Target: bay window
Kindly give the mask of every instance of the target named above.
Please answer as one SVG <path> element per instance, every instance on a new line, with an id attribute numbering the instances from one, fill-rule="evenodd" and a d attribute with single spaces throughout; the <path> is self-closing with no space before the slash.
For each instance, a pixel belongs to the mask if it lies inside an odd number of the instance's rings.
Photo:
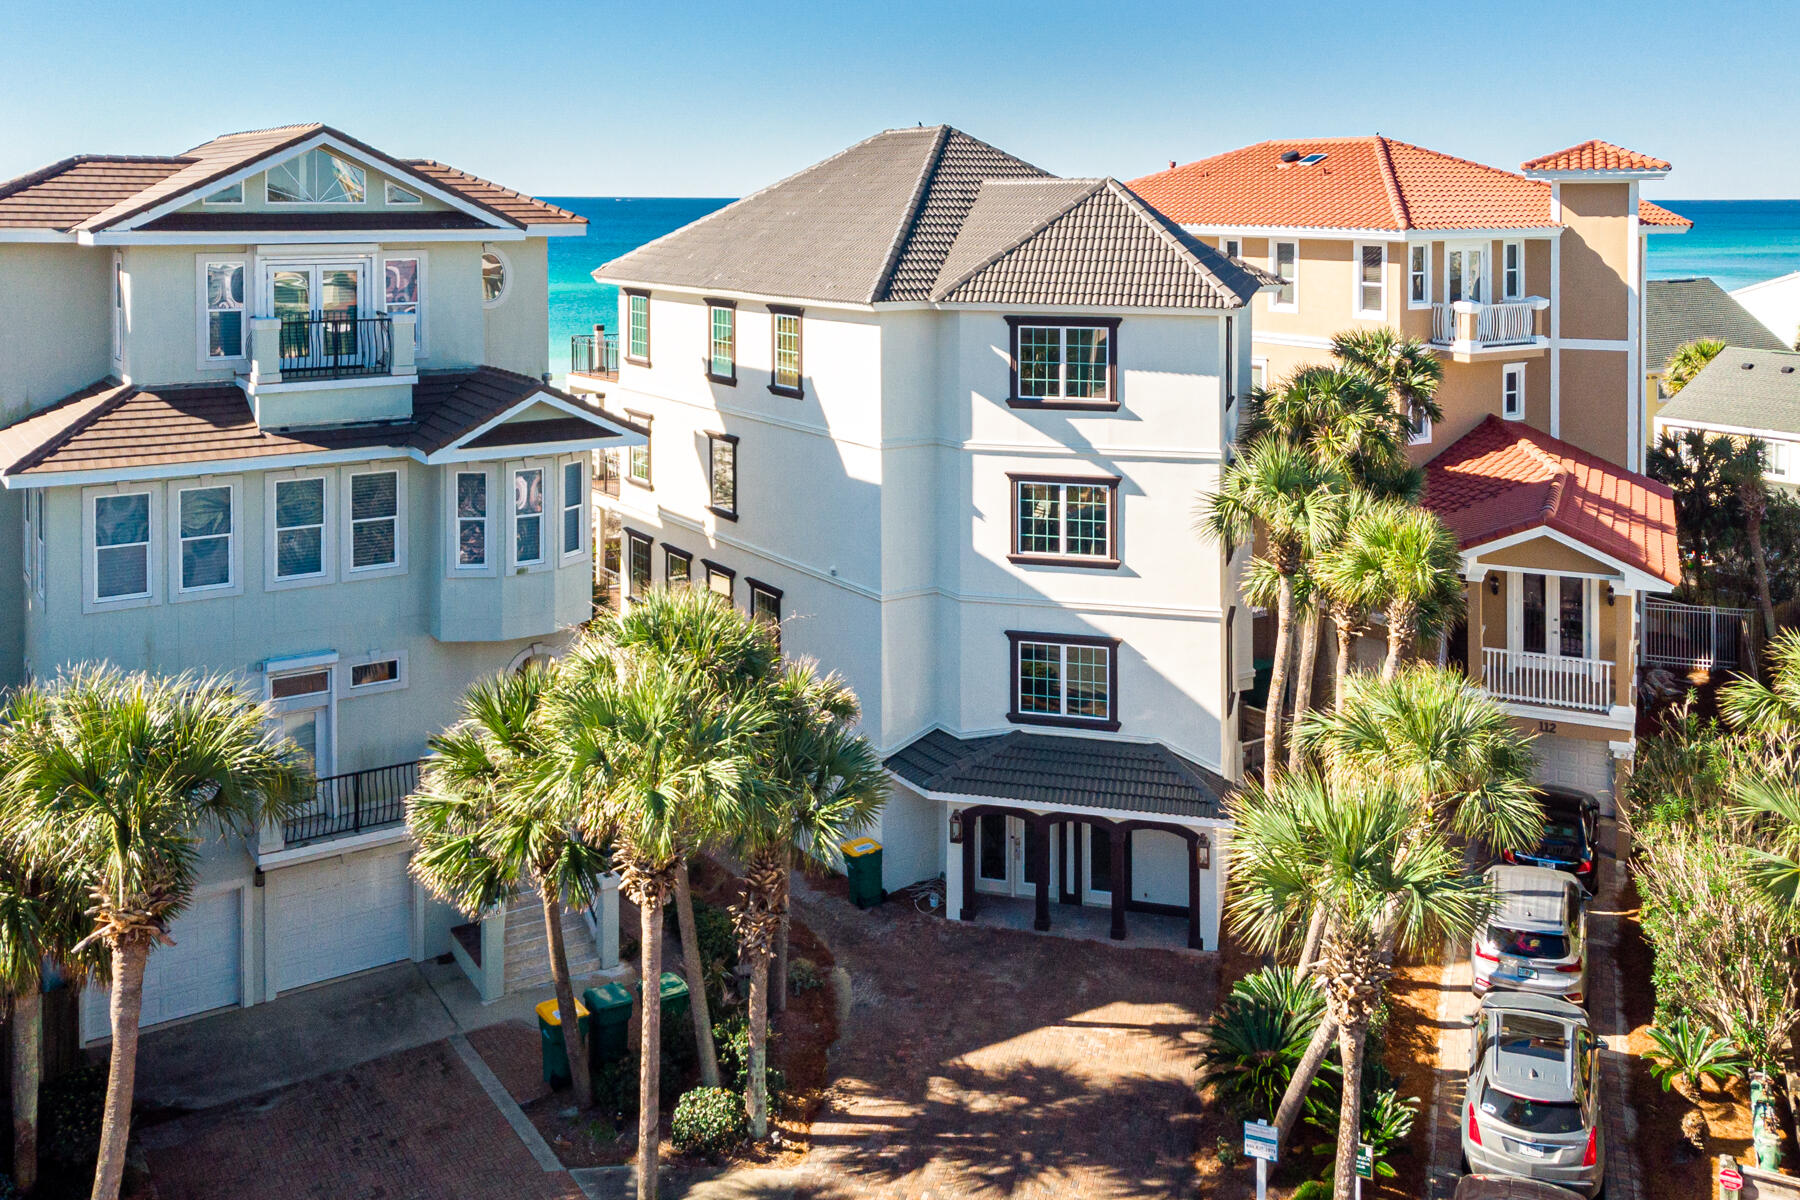
<path id="1" fill-rule="evenodd" d="M 487 568 L 489 562 L 490 526 L 489 475 L 486 470 L 457 471 L 455 478 L 456 568 L 460 570 Z"/>
<path id="2" fill-rule="evenodd" d="M 94 600 L 109 601 L 148 597 L 151 593 L 150 547 L 151 539 L 151 493 L 141 492 L 94 496 L 91 509 L 94 553 Z"/>
<path id="3" fill-rule="evenodd" d="M 210 362 L 236 360 L 245 357 L 245 263 L 241 260 L 203 260 L 203 299 L 205 313 L 204 358 Z"/>
<path id="4" fill-rule="evenodd" d="M 586 489 L 584 485 L 584 465 L 581 459 L 563 463 L 561 470 L 562 553 L 565 558 L 581 554 L 585 548 L 585 538 L 587 503 Z"/>
<path id="5" fill-rule="evenodd" d="M 545 561 L 545 551 L 543 542 L 544 472 L 541 468 L 520 468 L 513 471 L 513 502 L 514 548 L 513 561 L 515 565 L 535 565 Z"/>
<path id="6" fill-rule="evenodd" d="M 390 315 L 409 314 L 415 316 L 414 341 L 418 355 L 425 354 L 425 322 L 422 304 L 424 285 L 424 260 L 422 256 L 389 257 L 383 260 L 383 310 Z"/>

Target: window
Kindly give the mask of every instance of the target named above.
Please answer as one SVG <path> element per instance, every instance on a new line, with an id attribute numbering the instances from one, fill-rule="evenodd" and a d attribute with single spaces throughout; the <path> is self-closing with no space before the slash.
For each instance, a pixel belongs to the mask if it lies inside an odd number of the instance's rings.
<path id="1" fill-rule="evenodd" d="M 648 293 L 636 291 L 626 292 L 627 332 L 625 353 L 628 361 L 648 366 L 650 355 L 650 314 Z"/>
<path id="2" fill-rule="evenodd" d="M 1281 283 L 1270 301 L 1270 309 L 1290 311 L 1297 309 L 1297 273 L 1298 243 L 1294 241 L 1272 241 L 1270 253 L 1270 272 L 1280 279 Z"/>
<path id="3" fill-rule="evenodd" d="M 389 315 L 410 314 L 415 317 L 414 345 L 423 353 L 425 329 L 421 302 L 423 287 L 423 261 L 420 257 L 384 258 L 383 267 L 383 308 Z"/>
<path id="4" fill-rule="evenodd" d="M 1306 154 L 1298 160 L 1297 165 L 1302 166 L 1307 166 L 1314 165 L 1322 161 L 1326 158 L 1326 153 L 1320 152 Z"/>
<path id="5" fill-rule="evenodd" d="M 233 584 L 232 547 L 233 517 L 232 488 L 226 485 L 182 489 L 177 494 L 180 589 L 186 591 L 230 588 Z"/>
<path id="6" fill-rule="evenodd" d="M 394 470 L 349 474 L 349 488 L 351 559 L 350 567 L 352 571 L 395 566 L 398 562 L 399 530 L 399 472 Z"/>
<path id="7" fill-rule="evenodd" d="M 634 531 L 626 530 L 627 550 L 627 570 L 630 595 L 639 595 L 649 588 L 651 581 L 652 557 L 652 540 L 646 535 Z"/>
<path id="8" fill-rule="evenodd" d="M 457 569 L 485 568 L 488 564 L 489 526 L 489 477 L 486 471 L 458 471 L 455 478 L 456 564 Z"/>
<path id="9" fill-rule="evenodd" d="M 564 556 L 580 555 L 585 547 L 586 499 L 584 484 L 584 464 L 579 460 L 563 463 L 561 472 L 562 552 Z"/>
<path id="10" fill-rule="evenodd" d="M 630 482 L 646 488 L 651 487 L 651 455 L 650 434 L 652 418 L 645 414 L 628 411 L 626 415 L 631 420 L 641 426 L 646 432 L 645 445 L 627 448 L 627 477 Z"/>
<path id="11" fill-rule="evenodd" d="M 1010 631 L 1013 708 L 1008 718 L 1016 723 L 1031 723 L 1119 728 L 1115 713 L 1117 674 L 1117 639 L 1017 632 Z"/>
<path id="12" fill-rule="evenodd" d="M 1224 405 L 1228 411 L 1234 404 L 1236 399 L 1236 351 L 1234 343 L 1234 321 L 1228 317 L 1222 321 L 1223 331 L 1223 372 L 1225 387 Z"/>
<path id="13" fill-rule="evenodd" d="M 1254 358 L 1251 363 L 1250 374 L 1251 387 L 1253 391 L 1261 391 L 1267 387 L 1267 360 L 1263 358 Z"/>
<path id="14" fill-rule="evenodd" d="M 125 295 L 125 280 L 122 268 L 122 253 L 114 250 L 112 258 L 112 357 L 115 363 L 122 362 L 126 322 Z"/>
<path id="15" fill-rule="evenodd" d="M 1432 249 L 1429 243 L 1413 243 L 1408 246 L 1408 308 L 1425 308 L 1431 305 L 1430 265 Z"/>
<path id="16" fill-rule="evenodd" d="M 736 384 L 735 361 L 735 307 L 728 301 L 708 300 L 710 329 L 709 340 L 708 378 L 714 382 L 732 385 Z"/>
<path id="17" fill-rule="evenodd" d="M 733 599 L 736 572 L 720 564 L 707 560 L 703 560 L 706 576 L 707 589 L 723 596 L 729 601 Z"/>
<path id="18" fill-rule="evenodd" d="M 24 520 L 23 573 L 27 586 L 41 599 L 45 597 L 47 561 L 47 532 L 45 524 L 45 490 L 40 488 L 25 492 L 22 508 Z"/>
<path id="19" fill-rule="evenodd" d="M 1234 604 L 1228 608 L 1224 631 L 1224 671 L 1226 691 L 1226 716 L 1230 717 L 1234 712 L 1237 695 L 1237 683 L 1235 669 L 1235 637 L 1234 630 L 1236 609 Z"/>
<path id="20" fill-rule="evenodd" d="M 1221 239 L 1220 248 L 1227 255 L 1233 258 L 1242 258 L 1242 242 L 1240 238 L 1229 237 Z"/>
<path id="21" fill-rule="evenodd" d="M 275 482 L 275 577 L 279 580 L 318 577 L 325 575 L 324 541 L 326 480 L 322 477 L 302 478 Z"/>
<path id="22" fill-rule="evenodd" d="M 314 148 L 269 168 L 266 175 L 266 197 L 269 204 L 313 203 L 318 204 L 362 204 L 366 197 L 366 174 L 361 168 L 340 159 L 321 148 Z"/>
<path id="23" fill-rule="evenodd" d="M 1429 444 L 1432 439 L 1432 423 L 1429 414 L 1422 409 L 1416 408 L 1411 413 L 1409 419 L 1409 445 L 1420 445 Z"/>
<path id="24" fill-rule="evenodd" d="M 386 685 L 401 685 L 403 678 L 402 662 L 397 656 L 350 665 L 350 689 L 352 693 L 382 690 L 388 690 Z"/>
<path id="25" fill-rule="evenodd" d="M 1010 404 L 1027 405 L 1116 406 L 1116 319 L 1102 319 L 1049 325 L 1030 322 L 1026 318 L 1008 317 L 1012 339 L 1013 386 Z"/>
<path id="26" fill-rule="evenodd" d="M 1524 293 L 1523 284 L 1524 271 L 1523 260 L 1523 246 L 1521 242 L 1509 241 L 1502 245 L 1502 300 L 1517 300 L 1522 298 Z"/>
<path id="27" fill-rule="evenodd" d="M 799 399 L 803 394 L 802 357 L 802 310 L 770 306 L 772 321 L 772 375 L 770 391 Z"/>
<path id="28" fill-rule="evenodd" d="M 1525 374 L 1526 364 L 1522 363 L 1505 364 L 1502 370 L 1502 416 L 1511 420 L 1522 419 L 1525 415 Z"/>
<path id="29" fill-rule="evenodd" d="M 665 544 L 665 582 L 670 586 L 685 585 L 691 582 L 692 574 L 692 554 Z"/>
<path id="30" fill-rule="evenodd" d="M 1385 266 L 1386 246 L 1381 244 L 1359 244 L 1357 248 L 1359 263 L 1359 274 L 1357 284 L 1356 307 L 1359 315 L 1379 318 L 1385 316 Z"/>
<path id="31" fill-rule="evenodd" d="M 273 676 L 270 681 L 270 698 L 276 700 L 282 700 L 328 694 L 330 690 L 330 671 L 325 669 Z"/>
<path id="32" fill-rule="evenodd" d="M 543 562 L 545 557 L 543 541 L 544 471 L 540 468 L 522 468 L 513 471 L 514 565 L 529 565 Z"/>
<path id="33" fill-rule="evenodd" d="M 204 265 L 206 324 L 206 357 L 210 360 L 238 359 L 244 357 L 244 328 L 245 266 L 242 261 L 207 261 Z"/>
<path id="34" fill-rule="evenodd" d="M 226 186 L 203 198 L 202 202 L 203 206 L 222 206 L 241 205 L 244 200 L 244 193 L 243 182 L 240 181 Z"/>
<path id="35" fill-rule="evenodd" d="M 779 629 L 781 618 L 782 591 L 758 580 L 747 579 L 750 597 L 750 614 L 753 619 L 769 623 L 775 630 L 779 645 Z"/>
<path id="36" fill-rule="evenodd" d="M 507 294 L 510 273 L 506 258 L 497 250 L 490 250 L 483 253 L 480 260 L 482 295 L 484 307 L 492 308 L 503 302 Z"/>
<path id="37" fill-rule="evenodd" d="M 736 450 L 739 439 L 733 435 L 709 434 L 709 508 L 715 515 L 731 520 L 737 520 L 737 469 Z"/>
<path id="38" fill-rule="evenodd" d="M 386 203 L 391 206 L 409 206 L 422 204 L 422 196 L 389 180 L 385 185 L 384 193 Z"/>
<path id="39" fill-rule="evenodd" d="M 130 493 L 95 496 L 93 510 L 95 557 L 95 598 L 102 601 L 142 597 L 150 595 L 150 493 Z"/>
<path id="40" fill-rule="evenodd" d="M 1797 465 L 1795 457 L 1795 443 L 1764 438 L 1762 442 L 1765 454 L 1765 468 L 1768 475 L 1779 478 L 1787 478 L 1793 475 Z M 41 540 L 42 532 L 40 528 L 39 535 Z"/>
<path id="41" fill-rule="evenodd" d="M 1030 478 L 1011 476 L 1013 492 L 1013 543 L 1010 557 L 1016 562 L 1071 561 L 1088 565 L 1116 567 L 1115 514 L 1118 478 Z"/>

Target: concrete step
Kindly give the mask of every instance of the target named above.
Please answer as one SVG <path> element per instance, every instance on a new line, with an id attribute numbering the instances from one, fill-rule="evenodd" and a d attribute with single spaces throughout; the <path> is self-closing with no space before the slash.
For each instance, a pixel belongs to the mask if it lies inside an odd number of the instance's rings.
<path id="1" fill-rule="evenodd" d="M 542 907 L 534 898 L 520 897 L 508 904 L 504 934 L 505 954 L 504 987 L 507 993 L 538 988 L 552 980 L 545 934 Z M 576 911 L 566 911 L 563 916 L 563 942 L 571 977 L 576 979 L 598 972 L 600 965 L 593 938 L 582 915 Z"/>

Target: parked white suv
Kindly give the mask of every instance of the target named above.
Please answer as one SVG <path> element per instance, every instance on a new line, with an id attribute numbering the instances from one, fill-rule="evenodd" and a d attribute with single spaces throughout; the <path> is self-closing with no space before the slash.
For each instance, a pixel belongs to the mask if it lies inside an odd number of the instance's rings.
<path id="1" fill-rule="evenodd" d="M 1472 939 L 1473 991 L 1479 998 L 1496 989 L 1559 997 L 1576 1004 L 1585 1002 L 1587 991 L 1586 894 L 1574 876 L 1551 868 L 1502 864 L 1485 872 L 1497 902 L 1493 913 Z"/>
<path id="2" fill-rule="evenodd" d="M 1467 1167 L 1476 1172 L 1525 1177 L 1565 1187 L 1592 1198 L 1603 1185 L 1606 1147 L 1601 1129 L 1598 1044 L 1581 1009 L 1554 997 L 1514 993 L 1495 993 L 1485 998 L 1476 1017 L 1462 1122 L 1462 1151 Z"/>

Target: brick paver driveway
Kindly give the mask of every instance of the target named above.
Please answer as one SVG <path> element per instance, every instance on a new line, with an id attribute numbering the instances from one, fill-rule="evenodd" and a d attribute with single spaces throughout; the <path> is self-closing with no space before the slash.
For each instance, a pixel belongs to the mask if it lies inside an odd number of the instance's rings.
<path id="1" fill-rule="evenodd" d="M 895 904 L 861 914 L 839 897 L 814 895 L 801 901 L 801 917 L 822 934 L 854 979 L 852 1017 L 832 1055 L 832 1093 L 814 1128 L 815 1147 L 798 1173 L 801 1196 L 958 1197 L 1161 1197 L 1193 1194 L 1196 1026 L 1213 1004 L 1217 973 L 1214 956 L 1163 950 L 1138 950 L 972 925 L 952 925 Z"/>

